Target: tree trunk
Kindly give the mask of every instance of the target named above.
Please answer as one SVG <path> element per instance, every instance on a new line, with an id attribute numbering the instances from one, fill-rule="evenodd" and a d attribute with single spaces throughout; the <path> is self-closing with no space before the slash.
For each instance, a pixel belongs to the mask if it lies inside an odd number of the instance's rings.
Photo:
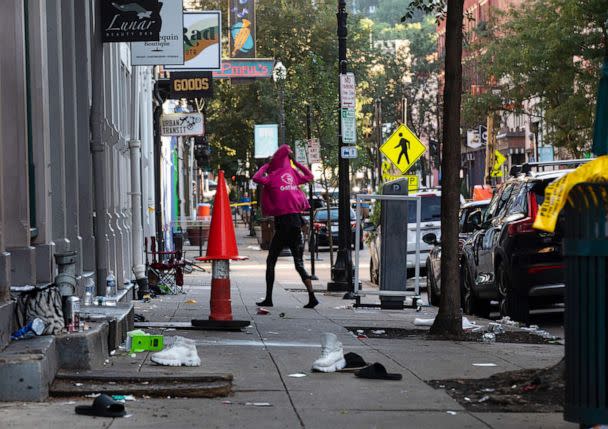
<path id="1" fill-rule="evenodd" d="M 443 118 L 443 141 L 441 165 L 442 169 L 441 186 L 441 244 L 442 248 L 441 267 L 441 280 L 442 290 L 439 311 L 429 333 L 442 336 L 457 337 L 462 335 L 462 319 L 460 297 L 460 279 L 458 249 L 458 214 L 460 206 L 460 194 L 459 177 L 461 161 L 460 134 L 460 118 L 462 79 L 462 72 L 463 6 L 464 0 L 448 0 L 445 42 L 446 49 Z"/>

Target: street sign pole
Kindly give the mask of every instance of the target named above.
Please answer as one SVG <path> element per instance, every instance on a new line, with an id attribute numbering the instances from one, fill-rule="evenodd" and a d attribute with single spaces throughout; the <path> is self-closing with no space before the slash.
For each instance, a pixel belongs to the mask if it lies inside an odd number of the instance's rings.
<path id="1" fill-rule="evenodd" d="M 339 181 L 339 235 L 338 240 L 339 244 L 338 251 L 335 263 L 332 268 L 331 277 L 332 281 L 328 285 L 328 290 L 333 291 L 345 291 L 350 293 L 354 293 L 353 284 L 352 257 L 350 247 L 351 230 L 350 225 L 350 192 L 349 169 L 349 159 L 342 157 L 342 147 L 344 146 L 342 124 L 340 119 L 339 128 L 339 142 L 338 155 L 339 163 L 338 167 Z M 337 33 L 338 37 L 339 67 L 339 73 L 344 76 L 347 72 L 346 44 L 347 32 L 347 23 L 346 0 L 338 0 L 337 22 L 338 26 Z M 342 115 L 342 94 L 340 98 L 339 114 Z"/>
<path id="2" fill-rule="evenodd" d="M 310 201 L 309 218 L 309 249 L 311 256 L 311 280 L 319 280 L 315 273 L 315 256 L 314 252 L 315 250 L 314 246 L 311 246 L 312 242 L 313 230 L 314 232 L 313 225 L 314 211 L 312 203 L 313 203 L 313 183 L 309 181 L 309 197 Z M 308 143 L 311 139 L 311 108 L 310 104 L 307 104 L 307 114 L 306 118 L 307 130 L 307 135 Z M 310 156 L 307 156 L 309 169 L 313 168 L 312 167 Z"/>

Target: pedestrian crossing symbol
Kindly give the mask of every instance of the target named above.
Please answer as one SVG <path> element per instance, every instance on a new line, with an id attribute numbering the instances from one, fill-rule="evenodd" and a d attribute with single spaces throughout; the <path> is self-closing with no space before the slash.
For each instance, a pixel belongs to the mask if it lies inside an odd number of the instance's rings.
<path id="1" fill-rule="evenodd" d="M 397 129 L 385 142 L 379 149 L 404 175 L 412 166 L 425 152 L 426 148 L 412 131 L 407 126 L 402 124 Z"/>
<path id="2" fill-rule="evenodd" d="M 497 150 L 495 150 L 493 160 L 493 165 L 490 176 L 493 177 L 503 177 L 504 173 L 502 167 L 506 160 L 506 158 L 502 153 Z"/>

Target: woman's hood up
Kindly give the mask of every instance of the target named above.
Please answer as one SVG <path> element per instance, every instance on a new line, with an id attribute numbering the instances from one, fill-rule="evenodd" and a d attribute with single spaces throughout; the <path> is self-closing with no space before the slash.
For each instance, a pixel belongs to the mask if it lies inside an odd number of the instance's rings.
<path id="1" fill-rule="evenodd" d="M 280 169 L 285 168 L 290 166 L 290 155 L 292 152 L 291 148 L 285 144 L 280 146 L 274 154 L 270 162 L 268 171 L 271 171 Z"/>

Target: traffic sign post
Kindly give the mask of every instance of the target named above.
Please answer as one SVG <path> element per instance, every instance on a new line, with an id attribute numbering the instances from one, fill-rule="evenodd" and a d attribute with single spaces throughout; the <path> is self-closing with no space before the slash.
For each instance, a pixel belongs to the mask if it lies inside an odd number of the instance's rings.
<path id="1" fill-rule="evenodd" d="M 307 142 L 302 140 L 299 140 L 295 142 L 295 157 L 296 161 L 302 164 L 309 164 L 308 158 L 307 147 Z"/>
<path id="2" fill-rule="evenodd" d="M 414 133 L 405 125 L 400 125 L 397 129 L 385 142 L 379 149 L 404 175 L 413 165 L 425 152 L 426 148 Z"/>

